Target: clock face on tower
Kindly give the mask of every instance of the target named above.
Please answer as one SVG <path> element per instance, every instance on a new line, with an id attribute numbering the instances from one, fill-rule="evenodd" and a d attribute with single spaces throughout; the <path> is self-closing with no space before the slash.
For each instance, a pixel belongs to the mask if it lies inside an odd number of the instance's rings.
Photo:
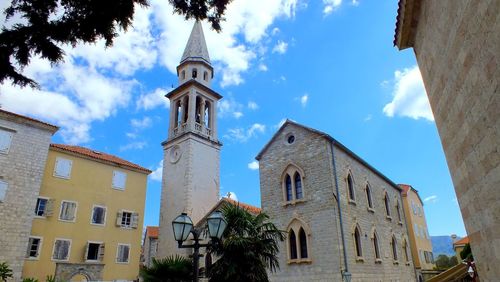
<path id="1" fill-rule="evenodd" d="M 170 150 L 170 157 L 169 159 L 171 163 L 177 163 L 181 157 L 182 153 L 182 151 L 179 145 L 174 145 Z"/>

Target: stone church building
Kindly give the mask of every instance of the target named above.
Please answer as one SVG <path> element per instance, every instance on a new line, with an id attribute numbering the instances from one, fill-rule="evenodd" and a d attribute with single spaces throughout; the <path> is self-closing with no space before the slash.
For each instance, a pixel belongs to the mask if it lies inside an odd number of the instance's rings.
<path id="1" fill-rule="evenodd" d="M 342 273 L 347 272 L 352 274 L 352 281 L 415 281 L 415 272 L 410 251 L 406 222 L 404 217 L 400 187 L 332 137 L 324 133 L 287 120 L 257 156 L 260 167 L 260 183 L 262 208 L 279 228 L 288 232 L 287 239 L 281 243 L 279 256 L 280 270 L 270 276 L 272 281 L 342 281 Z"/>

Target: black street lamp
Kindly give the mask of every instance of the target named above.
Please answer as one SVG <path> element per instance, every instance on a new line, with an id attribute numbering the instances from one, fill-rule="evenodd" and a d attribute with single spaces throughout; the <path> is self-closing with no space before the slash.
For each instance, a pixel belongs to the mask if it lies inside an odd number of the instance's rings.
<path id="1" fill-rule="evenodd" d="M 199 247 L 207 247 L 215 243 L 211 240 L 206 244 L 199 244 L 200 236 L 203 229 L 201 228 L 193 228 L 193 223 L 190 217 L 186 213 L 182 213 L 172 221 L 173 230 L 175 239 L 178 243 L 178 248 L 193 248 L 193 281 L 198 282 L 199 268 L 199 259 L 201 256 L 199 253 Z M 208 234 L 211 239 L 221 239 L 223 233 L 227 225 L 227 224 L 221 212 L 216 211 L 207 218 Z M 188 245 L 183 245 L 183 243 L 188 237 L 190 233 L 193 234 L 193 238 L 194 244 Z"/>

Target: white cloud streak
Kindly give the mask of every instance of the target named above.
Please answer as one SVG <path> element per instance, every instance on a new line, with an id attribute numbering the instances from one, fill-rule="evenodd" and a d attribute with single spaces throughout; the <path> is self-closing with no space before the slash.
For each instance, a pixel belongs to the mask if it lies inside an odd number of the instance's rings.
<path id="1" fill-rule="evenodd" d="M 230 140 L 242 143 L 246 142 L 251 138 L 257 135 L 257 134 L 261 134 L 265 132 L 265 125 L 257 123 L 253 123 L 249 128 L 245 129 L 240 127 L 236 128 L 229 129 L 225 135 L 223 137 Z"/>
<path id="2" fill-rule="evenodd" d="M 273 48 L 272 52 L 275 53 L 283 54 L 286 53 L 288 46 L 289 45 L 285 42 L 280 40 L 277 43 Z"/>
<path id="3" fill-rule="evenodd" d="M 438 201 L 438 196 L 436 195 L 432 195 L 428 197 L 427 197 L 423 200 L 424 202 L 435 203 Z"/>
<path id="4" fill-rule="evenodd" d="M 162 181 L 163 165 L 163 160 L 161 160 L 158 165 L 149 176 L 151 180 L 157 181 L 161 182 Z"/>
<path id="5" fill-rule="evenodd" d="M 253 161 L 249 163 L 248 164 L 248 168 L 251 170 L 257 170 L 259 169 L 259 165 L 258 161 Z"/>
<path id="6" fill-rule="evenodd" d="M 410 69 L 398 70 L 395 73 L 395 82 L 393 88 L 393 100 L 384 106 L 383 111 L 385 115 L 389 117 L 400 116 L 407 117 L 418 120 L 418 119 L 423 118 L 433 122 L 434 119 L 426 93 L 421 75 L 418 66 L 414 66 Z"/>

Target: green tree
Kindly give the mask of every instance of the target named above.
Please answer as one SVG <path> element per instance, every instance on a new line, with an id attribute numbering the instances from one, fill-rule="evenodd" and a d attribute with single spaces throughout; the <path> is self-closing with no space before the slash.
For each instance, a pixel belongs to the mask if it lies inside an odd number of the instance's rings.
<path id="1" fill-rule="evenodd" d="M 447 269 L 450 263 L 450 261 L 449 257 L 443 254 L 440 254 L 435 261 L 436 267 L 439 269 Z"/>
<path id="2" fill-rule="evenodd" d="M 451 256 L 449 259 L 449 264 L 448 268 L 452 267 L 458 264 L 458 260 L 456 256 Z"/>
<path id="3" fill-rule="evenodd" d="M 227 222 L 227 227 L 223 235 L 221 243 L 216 245 L 211 251 L 217 255 L 218 259 L 213 265 L 210 271 L 210 281 L 224 282 L 227 281 L 243 281 L 250 282 L 257 281 L 264 282 L 268 281 L 267 268 L 274 272 L 280 266 L 277 257 L 279 251 L 278 242 L 285 240 L 285 232 L 279 230 L 273 223 L 269 222 L 269 217 L 264 213 L 254 215 L 237 205 L 227 205 L 222 208 L 222 212 Z"/>
<path id="4" fill-rule="evenodd" d="M 12 270 L 11 270 L 6 262 L 1 262 L 0 265 L 0 279 L 5 282 L 7 281 L 7 279 L 12 277 L 13 275 Z"/>
<path id="5" fill-rule="evenodd" d="M 467 243 L 464 248 L 460 253 L 460 256 L 462 260 L 469 260 L 473 261 L 474 259 L 471 248 L 469 243 Z"/>
<path id="6" fill-rule="evenodd" d="M 191 281 L 192 277 L 192 263 L 191 259 L 188 259 L 178 255 L 174 256 L 170 256 L 162 259 L 157 259 L 153 258 L 151 266 L 140 269 L 140 274 L 145 282 L 186 282 Z"/>
<path id="7" fill-rule="evenodd" d="M 28 65 L 32 56 L 40 56 L 54 64 L 63 61 L 64 53 L 60 46 L 67 43 L 73 46 L 79 43 L 92 43 L 101 38 L 105 40 L 107 48 L 112 45 L 118 29 L 126 30 L 131 25 L 134 14 L 134 4 L 138 4 L 143 7 L 148 6 L 148 0 L 87 0 L 83 1 L 65 0 L 11 0 L 11 4 L 4 12 L 7 19 L 11 18 L 15 15 L 24 19 L 26 23 L 18 23 L 9 28 L 3 26 L 0 35 L 0 83 L 7 79 L 20 86 L 38 87 L 37 83 L 32 79 L 21 74 L 22 68 Z M 184 15 L 186 19 L 194 18 L 200 20 L 207 19 L 215 30 L 220 31 L 220 22 L 224 20 L 223 15 L 230 0 L 168 0 L 173 6 L 176 13 Z"/>

